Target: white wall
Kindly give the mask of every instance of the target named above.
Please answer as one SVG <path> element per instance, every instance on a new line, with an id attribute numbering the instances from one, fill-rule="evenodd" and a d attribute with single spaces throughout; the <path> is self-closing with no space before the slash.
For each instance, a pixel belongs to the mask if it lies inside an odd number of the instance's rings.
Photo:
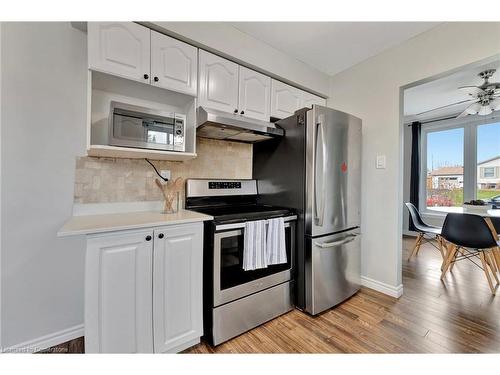
<path id="1" fill-rule="evenodd" d="M 1 149 L 1 232 L 1 317 L 2 321 L 1 342 L 4 348 L 19 344 L 34 346 L 82 335 L 83 318 L 83 287 L 84 245 L 83 238 L 56 239 L 56 232 L 72 214 L 75 156 L 83 154 L 85 149 L 86 83 L 86 34 L 71 27 L 69 23 L 3 23 L 1 38 L 2 55 L 1 62 L 1 118 L 2 126 Z"/>
<path id="2" fill-rule="evenodd" d="M 362 222 L 362 273 L 364 277 L 384 283 L 393 288 L 399 287 L 402 281 L 401 270 L 402 187 L 403 183 L 402 149 L 402 130 L 400 124 L 400 87 L 408 84 L 500 53 L 500 23 L 445 23 L 373 58 L 367 60 L 333 77 L 331 83 L 329 106 L 351 113 L 363 119 L 363 159 Z M 377 154 L 385 154 L 387 158 L 387 169 L 375 169 L 375 159 Z"/>
<path id="3" fill-rule="evenodd" d="M 228 57 L 249 67 L 253 67 L 262 72 L 323 96 L 329 96 L 329 76 L 278 50 L 239 30 L 227 23 L 219 22 L 155 22 L 150 24 L 157 29 L 192 43 L 200 47 Z"/>

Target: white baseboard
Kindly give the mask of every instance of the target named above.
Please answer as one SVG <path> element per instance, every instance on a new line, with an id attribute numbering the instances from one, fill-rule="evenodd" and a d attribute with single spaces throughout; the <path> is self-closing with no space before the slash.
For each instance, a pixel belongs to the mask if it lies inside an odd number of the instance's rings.
<path id="1" fill-rule="evenodd" d="M 372 289 L 395 298 L 400 298 L 403 294 L 403 285 L 401 284 L 396 287 L 361 275 L 361 284 L 365 287 Z"/>
<path id="2" fill-rule="evenodd" d="M 1 348 L 0 352 L 7 353 L 32 353 L 43 350 L 76 338 L 84 336 L 84 325 L 80 324 L 66 329 L 31 340 L 6 348 L 5 349 Z"/>

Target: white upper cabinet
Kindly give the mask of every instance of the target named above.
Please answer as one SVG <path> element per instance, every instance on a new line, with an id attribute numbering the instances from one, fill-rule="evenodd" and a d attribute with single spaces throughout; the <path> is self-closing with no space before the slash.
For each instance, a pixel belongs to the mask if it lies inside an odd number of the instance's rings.
<path id="1" fill-rule="evenodd" d="M 285 118 L 293 115 L 296 110 L 302 108 L 302 91 L 296 88 L 281 82 L 273 79 L 271 86 L 271 116 L 278 118 Z"/>
<path id="2" fill-rule="evenodd" d="M 88 22 L 88 52 L 89 68 L 100 71 L 143 82 L 150 83 L 150 30 L 147 28 L 132 22 Z"/>
<path id="3" fill-rule="evenodd" d="M 198 105 L 233 113 L 238 110 L 238 83 L 239 85 L 238 74 L 239 66 L 235 63 L 200 49 L 199 54 L 199 82 Z"/>
<path id="4" fill-rule="evenodd" d="M 269 121 L 270 115 L 270 108 L 271 102 L 270 98 L 271 90 L 271 78 L 262 74 L 241 66 L 239 68 L 239 100 L 238 109 L 240 114 L 244 116 L 262 120 Z"/>
<path id="5" fill-rule="evenodd" d="M 320 97 L 306 92 L 304 92 L 303 95 L 303 100 L 302 107 L 307 107 L 311 109 L 312 105 L 317 105 L 326 106 L 326 99 Z"/>
<path id="6" fill-rule="evenodd" d="M 151 31 L 151 83 L 156 86 L 196 96 L 197 86 L 197 48 L 188 44 L 159 33 L 155 31 Z"/>
<path id="7" fill-rule="evenodd" d="M 202 223 L 194 223 L 155 229 L 153 285 L 153 297 L 154 349 L 156 353 L 177 352 L 186 348 L 198 341 L 203 332 L 202 286 L 203 264 L 203 254 Z"/>
<path id="8" fill-rule="evenodd" d="M 86 352 L 95 353 L 149 353 L 153 352 L 152 329 L 152 316 L 153 230 L 139 230 L 120 233 L 94 236 L 88 239 L 86 259 L 85 312 L 85 346 Z"/>
<path id="9" fill-rule="evenodd" d="M 320 97 L 273 79 L 271 86 L 271 116 L 282 119 L 293 115 L 296 110 L 306 107 L 310 108 L 313 104 L 326 106 L 326 100 Z"/>

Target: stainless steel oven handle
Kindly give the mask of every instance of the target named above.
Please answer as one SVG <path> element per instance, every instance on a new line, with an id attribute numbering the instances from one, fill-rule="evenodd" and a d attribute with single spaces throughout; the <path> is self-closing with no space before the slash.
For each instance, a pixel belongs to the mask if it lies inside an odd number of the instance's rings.
<path id="1" fill-rule="evenodd" d="M 321 248 L 328 248 L 343 245 L 351 242 L 354 241 L 357 236 L 357 234 L 353 234 L 355 235 L 349 235 L 343 239 L 341 240 L 331 242 L 321 243 L 315 242 L 315 245 Z"/>
<path id="2" fill-rule="evenodd" d="M 238 222 L 240 223 L 227 224 L 217 225 L 215 229 L 217 231 L 232 229 L 245 228 L 245 222 Z M 285 224 L 285 228 L 290 226 L 290 222 L 293 221 L 297 220 L 297 215 L 292 215 L 294 216 L 289 216 L 284 218 Z"/>

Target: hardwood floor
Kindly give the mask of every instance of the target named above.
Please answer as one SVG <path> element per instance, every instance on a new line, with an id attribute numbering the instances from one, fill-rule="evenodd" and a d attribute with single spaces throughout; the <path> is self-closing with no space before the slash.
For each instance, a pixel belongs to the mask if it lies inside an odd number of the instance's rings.
<path id="1" fill-rule="evenodd" d="M 186 353 L 479 353 L 500 353 L 500 296 L 492 297 L 483 273 L 467 260 L 458 263 L 442 283 L 440 277 L 441 258 L 437 250 L 428 244 L 422 245 L 419 255 L 407 263 L 407 258 L 414 242 L 414 238 L 404 238 L 403 275 L 404 295 L 398 300 L 372 290 L 364 288 L 357 294 L 342 304 L 316 317 L 295 310 L 248 332 L 215 348 L 202 343 L 186 351 Z"/>
<path id="2" fill-rule="evenodd" d="M 466 260 L 456 264 L 452 272 L 441 283 L 440 276 L 441 259 L 437 250 L 428 244 L 422 245 L 420 253 L 409 262 L 406 261 L 415 239 L 406 237 L 403 241 L 403 275 L 404 295 L 398 300 L 365 288 L 344 303 L 315 317 L 295 310 L 214 348 L 202 343 L 190 349 L 184 353 L 480 353 L 500 353 L 500 296 L 492 297 L 483 272 Z M 44 352 L 83 352 L 83 340 L 80 338 L 50 349 Z"/>
<path id="3" fill-rule="evenodd" d="M 63 354 L 67 353 L 76 354 L 80 354 L 85 352 L 84 347 L 84 340 L 83 336 L 78 338 L 74 339 L 47 349 L 36 353 L 41 354 Z"/>

